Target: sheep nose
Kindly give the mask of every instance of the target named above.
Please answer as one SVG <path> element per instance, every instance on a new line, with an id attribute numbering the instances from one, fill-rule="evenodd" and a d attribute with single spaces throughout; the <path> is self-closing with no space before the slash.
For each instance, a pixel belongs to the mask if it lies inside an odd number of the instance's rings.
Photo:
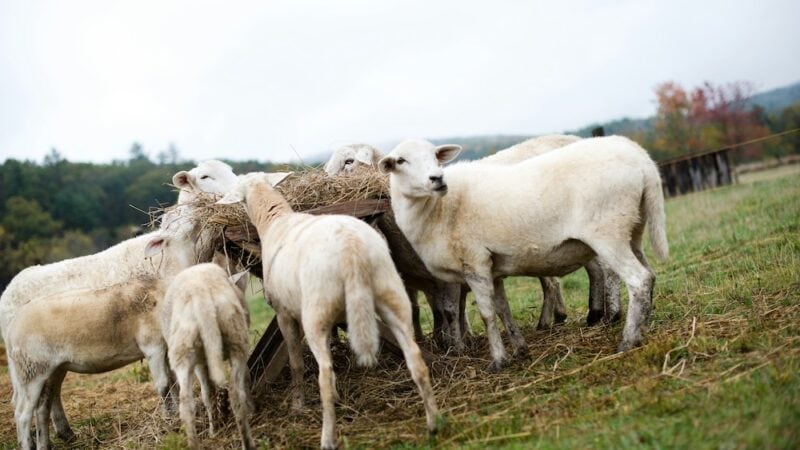
<path id="1" fill-rule="evenodd" d="M 439 176 L 429 176 L 429 178 L 431 182 L 441 184 L 443 180 L 443 176 L 441 175 L 437 175 Z"/>

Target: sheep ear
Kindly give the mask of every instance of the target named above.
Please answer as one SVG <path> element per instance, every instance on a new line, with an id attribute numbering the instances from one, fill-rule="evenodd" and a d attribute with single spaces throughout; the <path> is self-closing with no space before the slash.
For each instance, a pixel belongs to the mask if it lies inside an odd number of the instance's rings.
<path id="1" fill-rule="evenodd" d="M 232 204 L 241 202 L 244 200 L 239 190 L 235 188 L 224 195 L 221 199 L 216 202 L 216 204 Z"/>
<path id="2" fill-rule="evenodd" d="M 436 157 L 440 164 L 444 164 L 451 161 L 457 157 L 462 151 L 462 147 L 458 145 L 452 144 L 445 144 L 435 148 L 435 153 Z"/>
<path id="3" fill-rule="evenodd" d="M 396 159 L 391 156 L 386 156 L 380 160 L 378 164 L 379 166 L 379 170 L 383 173 L 389 173 L 395 170 L 396 164 Z"/>
<path id="4" fill-rule="evenodd" d="M 357 151 L 355 156 L 355 160 L 363 164 L 372 166 L 373 162 L 372 157 L 372 153 L 369 148 L 363 147 Z"/>
<path id="5" fill-rule="evenodd" d="M 151 239 L 147 244 L 145 248 L 145 257 L 150 258 L 155 256 L 162 252 L 165 246 L 166 240 L 163 236 L 158 236 Z"/>
<path id="6" fill-rule="evenodd" d="M 245 270 L 246 271 L 239 272 L 230 276 L 229 280 L 241 290 L 244 291 L 246 287 L 248 279 L 245 275 L 249 275 L 249 271 Z"/>
<path id="7" fill-rule="evenodd" d="M 186 171 L 179 171 L 172 177 L 173 185 L 181 189 L 192 187 L 192 188 L 196 187 L 196 179 L 194 175 Z"/>
<path id="8" fill-rule="evenodd" d="M 291 175 L 294 173 L 292 172 L 278 172 L 274 173 L 267 173 L 267 179 L 271 186 L 276 187 Z"/>

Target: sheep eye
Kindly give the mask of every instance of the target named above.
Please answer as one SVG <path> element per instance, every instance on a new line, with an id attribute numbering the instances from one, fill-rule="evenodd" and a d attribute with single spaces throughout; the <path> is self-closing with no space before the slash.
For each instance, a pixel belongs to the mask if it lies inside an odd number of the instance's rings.
<path id="1" fill-rule="evenodd" d="M 353 163 L 354 163 L 354 159 L 346 159 L 344 163 L 345 165 L 349 165 Z"/>
<path id="2" fill-rule="evenodd" d="M 396 162 L 397 165 L 398 163 L 398 165 L 406 163 L 406 160 L 403 158 L 398 158 Z"/>
<path id="3" fill-rule="evenodd" d="M 202 177 L 201 175 L 201 180 L 203 180 L 211 178 L 209 175 L 203 175 Z"/>

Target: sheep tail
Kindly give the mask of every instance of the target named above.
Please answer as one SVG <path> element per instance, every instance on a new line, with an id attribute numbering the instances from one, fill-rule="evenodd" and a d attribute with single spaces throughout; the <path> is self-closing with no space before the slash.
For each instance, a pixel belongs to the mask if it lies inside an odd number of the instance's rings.
<path id="1" fill-rule="evenodd" d="M 669 249 L 666 231 L 666 221 L 664 205 L 664 200 L 660 175 L 658 170 L 653 163 L 653 173 L 648 176 L 645 184 L 644 197 L 644 204 L 646 217 L 651 245 L 657 257 L 662 260 L 667 259 L 669 255 Z"/>
<path id="2" fill-rule="evenodd" d="M 373 366 L 377 363 L 377 356 L 379 349 L 379 334 L 376 316 L 372 285 L 370 275 L 372 271 L 364 257 L 368 254 L 368 250 L 359 242 L 357 246 L 361 248 L 345 252 L 346 258 L 344 266 L 346 271 L 344 279 L 345 302 L 348 334 L 350 345 L 357 358 L 357 365 L 368 367 Z"/>
<path id="3" fill-rule="evenodd" d="M 202 341 L 205 358 L 211 380 L 217 386 L 223 385 L 226 379 L 223 356 L 223 344 L 221 332 L 218 321 L 216 308 L 213 299 L 209 301 L 197 301 L 193 302 L 194 314 L 198 318 L 199 332 Z"/>

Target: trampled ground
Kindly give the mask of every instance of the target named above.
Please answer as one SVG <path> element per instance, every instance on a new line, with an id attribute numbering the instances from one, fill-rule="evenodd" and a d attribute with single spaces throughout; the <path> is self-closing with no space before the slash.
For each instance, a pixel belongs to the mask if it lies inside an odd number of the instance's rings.
<path id="1" fill-rule="evenodd" d="M 531 350 L 529 359 L 516 361 L 501 374 L 485 373 L 489 358 L 478 314 L 470 307 L 474 333 L 469 356 L 448 355 L 433 363 L 434 388 L 446 417 L 446 427 L 434 438 L 426 436 L 423 408 L 402 361 L 386 355 L 377 369 L 365 370 L 352 366 L 344 343 L 335 345 L 337 384 L 343 402 L 337 408 L 337 423 L 344 447 L 369 448 L 383 447 L 554 448 L 619 447 L 686 448 L 796 448 L 800 446 L 800 170 L 798 166 L 751 174 L 738 185 L 666 201 L 671 257 L 666 263 L 650 259 L 657 274 L 654 319 L 646 345 L 624 354 L 614 353 L 622 326 L 585 327 L 587 280 L 581 271 L 562 280 L 570 314 L 567 324 L 550 331 L 534 330 L 542 298 L 537 280 L 518 278 L 506 282 L 515 316 L 523 327 Z M 78 441 L 68 445 L 55 439 L 56 448 L 118 447 L 139 448 L 174 448 L 186 445 L 177 419 L 162 420 L 145 364 L 138 363 L 108 374 L 94 376 L 68 375 L 62 395 Z M 317 447 L 321 422 L 315 368 L 309 354 L 306 375 L 309 410 L 293 416 L 285 399 L 286 383 L 257 387 L 258 412 L 253 419 L 255 438 L 264 447 Z M 4 357 L 0 359 L 0 447 L 14 447 L 15 438 L 9 378 Z M 217 437 L 207 441 L 210 448 L 239 448 L 235 427 L 229 422 Z M 268 314 L 257 299 L 253 305 L 254 329 L 264 328 Z"/>

